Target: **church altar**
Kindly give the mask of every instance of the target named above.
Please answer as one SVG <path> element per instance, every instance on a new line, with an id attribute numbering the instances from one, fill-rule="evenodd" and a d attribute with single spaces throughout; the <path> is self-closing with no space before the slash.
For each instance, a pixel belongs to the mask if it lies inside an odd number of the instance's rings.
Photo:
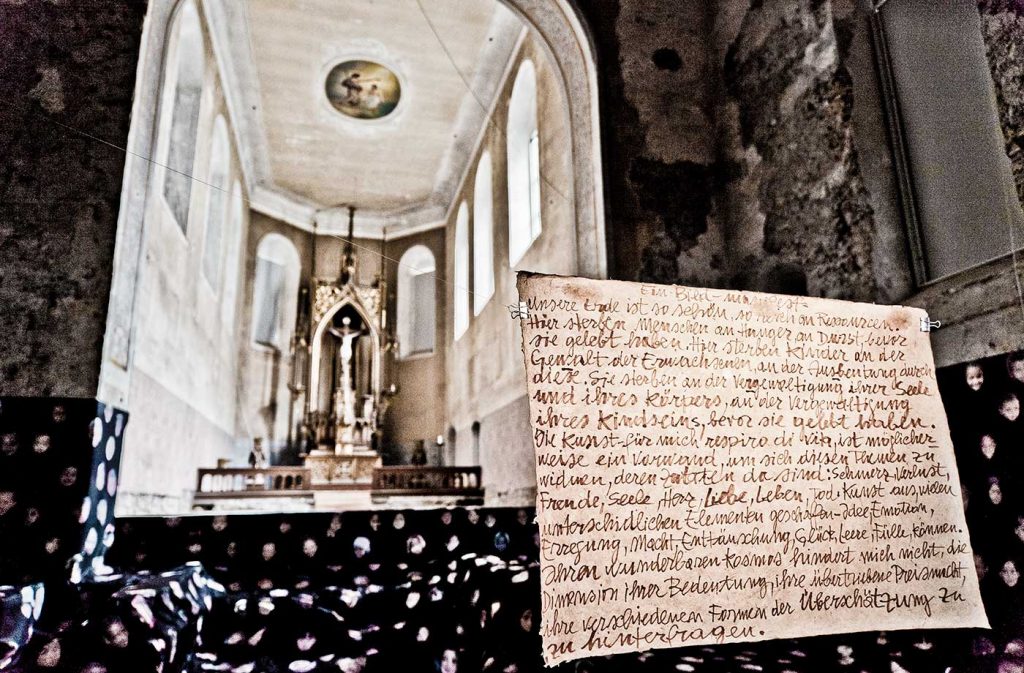
<path id="1" fill-rule="evenodd" d="M 304 460 L 304 464 L 311 472 L 312 484 L 317 485 L 342 485 L 347 484 L 364 486 L 368 489 L 372 486 L 374 469 L 382 466 L 381 456 L 376 451 L 366 450 L 350 453 L 336 453 L 318 450 L 307 455 Z"/>
<path id="2" fill-rule="evenodd" d="M 380 443 L 383 415 L 393 390 L 385 390 L 382 383 L 385 354 L 392 341 L 387 333 L 386 282 L 380 273 L 370 285 L 360 283 L 352 243 L 354 211 L 349 209 L 349 231 L 339 276 L 334 279 L 317 278 L 313 272 L 305 296 L 307 304 L 301 313 L 296 333 L 304 336 L 296 346 L 296 374 L 303 378 L 293 388 L 302 398 L 302 414 L 298 424 L 298 437 L 305 467 L 311 470 L 313 485 L 350 485 L 370 489 L 374 469 L 381 466 Z"/>

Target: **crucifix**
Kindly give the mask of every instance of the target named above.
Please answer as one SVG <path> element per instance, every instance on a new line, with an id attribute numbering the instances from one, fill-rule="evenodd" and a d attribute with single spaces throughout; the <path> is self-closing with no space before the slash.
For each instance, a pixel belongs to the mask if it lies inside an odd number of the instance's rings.
<path id="1" fill-rule="evenodd" d="M 354 342 L 362 335 L 362 331 L 351 328 L 351 318 L 346 316 L 342 320 L 342 325 L 340 329 L 332 326 L 327 329 L 331 334 L 339 339 L 338 358 L 341 364 L 341 370 L 334 401 L 335 405 L 334 412 L 336 420 L 336 442 L 338 446 L 350 446 L 357 439 L 355 430 L 356 420 L 356 392 L 353 383 L 353 368 Z"/>

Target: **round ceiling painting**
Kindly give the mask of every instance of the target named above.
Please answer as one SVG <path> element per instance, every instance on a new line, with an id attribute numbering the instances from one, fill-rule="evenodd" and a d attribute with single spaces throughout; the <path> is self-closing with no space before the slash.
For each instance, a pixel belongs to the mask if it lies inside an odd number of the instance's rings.
<path id="1" fill-rule="evenodd" d="M 325 89 L 327 97 L 334 108 L 343 114 L 358 119 L 371 120 L 383 118 L 391 113 L 397 105 L 401 96 L 401 88 L 397 76 L 389 69 L 375 62 L 362 60 L 350 60 L 338 64 L 332 68 L 326 78 Z"/>

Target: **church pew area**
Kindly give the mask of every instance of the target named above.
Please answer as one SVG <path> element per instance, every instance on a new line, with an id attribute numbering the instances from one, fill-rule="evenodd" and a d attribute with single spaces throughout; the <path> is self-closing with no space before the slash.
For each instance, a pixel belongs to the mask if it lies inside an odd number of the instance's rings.
<path id="1" fill-rule="evenodd" d="M 536 528 L 532 511 L 523 509 L 454 509 L 449 510 L 127 518 L 118 522 L 116 542 L 106 558 L 118 573 L 80 583 L 62 606 L 68 617 L 59 629 L 32 633 L 16 663 L 2 670 L 117 671 L 541 671 L 540 582 Z M 969 631 L 873 633 L 717 647 L 686 648 L 590 659 L 556 668 L 565 671 L 765 671 L 889 671 L 1004 670 L 993 646 Z"/>
<path id="2" fill-rule="evenodd" d="M 451 508 L 282 513 L 112 517 L 120 442 L 127 415 L 89 401 L 0 397 L 0 585 L 0 671 L 124 672 L 221 671 L 252 673 L 267 671 L 541 671 L 541 589 L 539 536 L 532 508 Z M 1009 448 L 1019 441 L 1018 417 L 1004 402 L 1017 387 L 1016 355 L 941 370 L 939 376 L 965 488 L 971 495 L 965 502 L 986 608 L 995 630 L 876 632 L 726 646 L 671 649 L 584 659 L 554 670 L 594 673 L 632 671 L 791 673 L 815 672 L 932 673 L 963 671 L 1021 672 L 1024 668 L 1024 601 L 1020 601 L 1019 553 L 1024 547 L 1024 504 L 1013 487 L 1022 465 Z M 393 487 L 414 483 L 396 476 Z"/>

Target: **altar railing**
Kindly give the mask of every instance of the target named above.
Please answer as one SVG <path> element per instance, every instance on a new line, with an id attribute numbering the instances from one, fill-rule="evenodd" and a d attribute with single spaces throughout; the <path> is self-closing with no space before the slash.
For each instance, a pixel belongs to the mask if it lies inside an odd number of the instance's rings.
<path id="1" fill-rule="evenodd" d="M 198 470 L 195 503 L 200 504 L 204 501 L 235 498 L 298 497 L 312 497 L 312 478 L 310 470 L 304 467 L 275 466 L 263 468 L 210 468 Z"/>
<path id="2" fill-rule="evenodd" d="M 223 506 L 228 500 L 269 498 L 301 500 L 311 506 L 318 504 L 318 499 L 327 492 L 360 490 L 369 493 L 371 500 L 379 503 L 398 502 L 407 497 L 417 498 L 416 502 L 421 502 L 423 498 L 439 498 L 452 504 L 481 504 L 484 495 L 480 466 L 454 467 L 399 466 L 372 468 L 372 478 L 362 483 L 339 481 L 319 484 L 314 478 L 314 471 L 308 467 L 296 466 L 276 466 L 264 468 L 207 468 L 198 470 L 196 490 L 193 499 L 194 506 L 201 508 Z"/>
<path id="3" fill-rule="evenodd" d="M 470 498 L 483 498 L 484 492 L 482 484 L 480 466 L 450 467 L 405 466 L 390 466 L 376 468 L 373 473 L 373 482 L 371 495 L 375 497 L 402 496 L 460 496 Z"/>

